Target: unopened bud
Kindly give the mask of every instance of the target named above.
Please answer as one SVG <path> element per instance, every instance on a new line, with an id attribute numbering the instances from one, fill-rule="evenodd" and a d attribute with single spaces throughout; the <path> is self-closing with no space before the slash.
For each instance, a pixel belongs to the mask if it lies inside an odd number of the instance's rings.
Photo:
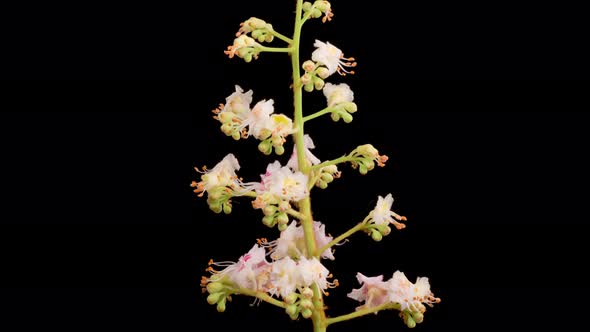
<path id="1" fill-rule="evenodd" d="M 217 293 L 221 292 L 224 288 L 224 286 L 222 283 L 218 282 L 214 282 L 207 284 L 207 290 L 210 294 Z M 217 301 L 213 302 L 216 303 Z M 212 304 L 214 303 L 209 303 Z"/>
<path id="2" fill-rule="evenodd" d="M 300 305 L 301 307 L 309 309 L 313 308 L 313 303 L 310 299 L 304 298 L 306 299 L 301 300 Z"/>
<path id="3" fill-rule="evenodd" d="M 217 304 L 217 311 L 220 312 L 220 313 L 225 311 L 226 309 L 226 299 L 224 296 Z"/>
<path id="4" fill-rule="evenodd" d="M 317 90 L 322 90 L 325 84 L 324 80 L 318 77 L 314 77 L 313 81 L 314 85 L 314 88 Z"/>
<path id="5" fill-rule="evenodd" d="M 297 305 L 293 304 L 289 304 L 291 305 L 287 305 L 285 312 L 286 310 L 286 312 L 290 317 L 296 315 L 297 313 L 298 308 Z"/>
<path id="6" fill-rule="evenodd" d="M 281 232 L 287 229 L 288 227 L 288 225 L 286 224 L 279 224 L 278 226 L 278 230 Z"/>
<path id="7" fill-rule="evenodd" d="M 211 305 L 213 305 L 219 302 L 222 297 L 224 297 L 224 294 L 222 293 L 211 293 L 207 298 L 207 302 Z"/>
<path id="8" fill-rule="evenodd" d="M 414 328 L 416 327 L 416 323 L 414 319 L 408 314 L 404 314 L 404 321 L 408 327 L 409 328 Z"/>
<path id="9" fill-rule="evenodd" d="M 266 155 L 270 155 L 270 154 L 272 151 L 272 147 L 269 141 L 264 140 L 266 141 L 262 141 L 258 146 L 259 151 L 265 154 Z"/>
<path id="10" fill-rule="evenodd" d="M 357 103 L 351 102 L 347 102 L 340 105 L 349 113 L 353 113 L 357 112 L 358 108 L 356 104 Z"/>
<path id="11" fill-rule="evenodd" d="M 221 204 L 219 203 L 213 203 L 209 205 L 210 209 L 214 212 L 219 214 L 220 213 L 223 211 L 223 208 Z"/>
<path id="12" fill-rule="evenodd" d="M 313 297 L 313 290 L 311 288 L 307 287 L 306 288 L 305 287 L 301 293 L 304 297 L 309 299 Z"/>
<path id="13" fill-rule="evenodd" d="M 264 216 L 262 220 L 263 224 L 269 227 L 274 227 L 275 223 L 276 225 L 276 221 L 275 218 L 272 216 Z"/>
<path id="14" fill-rule="evenodd" d="M 307 92 L 313 92 L 314 90 L 314 84 L 311 82 L 308 83 L 304 85 L 304 90 Z"/>
<path id="15" fill-rule="evenodd" d="M 315 185 L 321 189 L 326 189 L 328 187 L 328 183 L 322 180 L 318 180 Z"/>
<path id="16" fill-rule="evenodd" d="M 298 299 L 299 298 L 297 294 L 298 293 L 292 293 L 285 298 L 285 302 L 290 305 L 295 303 Z"/>
<path id="17" fill-rule="evenodd" d="M 324 173 L 321 175 L 321 179 L 327 183 L 330 183 L 334 181 L 334 176 L 328 173 Z"/>
<path id="18" fill-rule="evenodd" d="M 235 117 L 235 114 L 231 112 L 227 112 L 227 111 L 220 114 L 219 115 L 219 119 L 222 123 L 226 124 L 231 122 Z"/>
<path id="19" fill-rule="evenodd" d="M 371 236 L 374 241 L 378 242 L 382 240 L 382 234 L 378 231 L 374 229 L 371 232 Z"/>
<path id="20" fill-rule="evenodd" d="M 423 322 L 424 316 L 421 312 L 413 312 L 412 314 L 412 318 L 413 318 L 415 322 L 419 324 Z"/>
<path id="21" fill-rule="evenodd" d="M 272 216 L 276 213 L 277 209 L 277 207 L 273 205 L 269 205 L 265 207 L 264 206 L 263 212 L 265 216 Z"/>
<path id="22" fill-rule="evenodd" d="M 312 315 L 312 310 L 307 308 L 306 308 L 302 310 L 301 313 L 302 316 L 307 319 L 311 317 Z"/>
<path id="23" fill-rule="evenodd" d="M 221 205 L 223 206 L 223 212 L 226 214 L 231 214 L 232 210 L 232 208 L 230 204 L 226 203 Z"/>
<path id="24" fill-rule="evenodd" d="M 360 174 L 365 175 L 369 172 L 368 171 L 367 167 L 363 164 L 359 164 L 359 170 Z"/>
<path id="25" fill-rule="evenodd" d="M 306 73 L 307 74 L 304 74 L 301 78 L 301 83 L 305 85 L 311 84 L 309 83 L 312 82 L 312 76 Z"/>
<path id="26" fill-rule="evenodd" d="M 353 120 L 353 116 L 350 114 L 346 112 L 342 112 L 341 116 L 344 122 L 347 123 L 351 123 Z"/>
<path id="27" fill-rule="evenodd" d="M 287 214 L 283 212 L 282 212 L 278 214 L 276 220 L 281 224 L 285 224 L 289 222 L 289 218 Z"/>
<path id="28" fill-rule="evenodd" d="M 276 146 L 274 150 L 277 155 L 279 155 L 279 156 L 284 154 L 285 150 L 285 149 L 281 144 L 280 146 Z"/>
<path id="29" fill-rule="evenodd" d="M 240 140 L 241 136 L 240 132 L 238 131 L 234 131 L 231 135 L 232 138 L 237 141 L 238 140 Z"/>
<path id="30" fill-rule="evenodd" d="M 315 69 L 316 65 L 315 62 L 311 61 L 312 60 L 308 60 L 303 63 L 302 68 L 307 72 L 311 72 Z"/>
<path id="31" fill-rule="evenodd" d="M 340 114 L 339 114 L 336 112 L 332 112 L 331 115 L 332 120 L 335 122 L 339 121 L 340 119 Z"/>
<path id="32" fill-rule="evenodd" d="M 325 67 L 321 67 L 316 70 L 316 73 L 320 78 L 325 79 L 330 76 L 330 71 Z"/>
<path id="33" fill-rule="evenodd" d="M 221 131 L 228 136 L 232 135 L 233 130 L 231 125 L 229 124 L 223 124 L 221 127 Z"/>

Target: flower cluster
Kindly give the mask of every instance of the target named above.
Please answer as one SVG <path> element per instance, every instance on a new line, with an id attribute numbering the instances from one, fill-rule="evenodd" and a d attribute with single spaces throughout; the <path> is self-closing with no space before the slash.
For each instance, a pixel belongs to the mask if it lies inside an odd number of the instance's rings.
<path id="1" fill-rule="evenodd" d="M 217 109 L 213 110 L 216 119 L 221 122 L 221 130 L 228 136 L 230 136 L 237 140 L 251 136 L 262 141 L 259 145 L 259 150 L 268 155 L 274 150 L 276 154 L 281 155 L 285 152 L 283 145 L 286 141 L 285 137 L 293 133 L 293 121 L 288 117 L 282 114 L 274 114 L 274 103 L 273 99 L 260 101 L 250 108 L 253 93 L 251 89 L 245 93 L 241 87 L 237 85 L 235 87 L 236 91 L 226 98 L 226 103 L 220 105 Z"/>
<path id="2" fill-rule="evenodd" d="M 423 315 L 426 310 L 425 304 L 431 307 L 435 303 L 439 303 L 440 299 L 435 297 L 431 291 L 428 278 L 417 278 L 416 283 L 411 283 L 407 278 L 403 272 L 396 271 L 388 281 L 383 281 L 383 276 L 371 277 L 367 277 L 360 273 L 357 274 L 357 279 L 361 286 L 359 289 L 352 290 L 347 296 L 360 302 L 365 302 L 356 310 L 374 308 L 385 304 L 392 303 L 398 304 L 400 311 L 405 323 L 410 327 L 415 327 L 416 323 L 421 323 L 423 320 Z"/>
<path id="3" fill-rule="evenodd" d="M 286 309 L 287 313 L 295 320 L 300 314 L 309 319 L 313 305 L 311 301 L 313 294 L 311 287 L 317 287 L 323 291 L 338 286 L 337 280 L 330 282 L 331 275 L 318 259 L 301 256 L 294 258 L 287 255 L 279 257 L 271 254 L 272 262 L 267 261 L 265 248 L 257 244 L 251 248 L 249 252 L 239 258 L 237 262 L 215 262 L 211 260 L 206 271 L 212 273 L 210 277 L 202 277 L 201 284 L 203 291 L 209 292 L 208 301 L 211 305 L 217 305 L 218 311 L 224 311 L 227 299 L 231 299 L 232 294 L 250 293 L 259 296 L 266 294 L 273 297 L 281 297 L 288 305 Z M 213 267 L 225 267 L 218 271 Z"/>

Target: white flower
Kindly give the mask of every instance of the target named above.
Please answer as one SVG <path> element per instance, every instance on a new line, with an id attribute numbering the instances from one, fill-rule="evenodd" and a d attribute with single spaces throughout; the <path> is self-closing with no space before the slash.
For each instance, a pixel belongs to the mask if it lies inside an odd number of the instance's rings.
<path id="1" fill-rule="evenodd" d="M 201 177 L 202 182 L 193 182 L 191 186 L 196 188 L 194 191 L 202 196 L 203 193 L 217 187 L 228 187 L 236 191 L 241 191 L 244 189 L 241 185 L 241 181 L 237 177 L 236 171 L 240 169 L 238 161 L 233 154 L 229 154 L 213 168 L 209 170 L 204 169 L 202 172 L 197 169 L 196 170 L 204 174 Z"/>
<path id="2" fill-rule="evenodd" d="M 276 166 L 278 162 L 275 162 L 272 167 L 267 168 L 267 174 L 263 178 L 263 188 L 270 193 L 282 200 L 297 202 L 305 198 L 309 193 L 307 187 L 308 177 L 300 172 L 294 172 L 286 166 L 277 169 Z M 271 173 L 268 174 L 270 169 Z"/>
<path id="3" fill-rule="evenodd" d="M 236 91 L 226 98 L 226 102 L 223 108 L 221 109 L 220 114 L 226 113 L 230 112 L 236 114 L 240 120 L 243 120 L 250 110 L 250 106 L 252 99 L 253 91 L 249 90 L 248 92 L 244 93 L 242 88 L 238 85 L 235 86 Z"/>
<path id="4" fill-rule="evenodd" d="M 282 259 L 274 262 L 272 264 L 270 279 L 272 286 L 270 290 L 271 295 L 280 294 L 284 299 L 295 291 L 299 285 L 300 279 L 297 263 L 289 257 L 286 257 Z"/>
<path id="5" fill-rule="evenodd" d="M 304 148 L 306 161 L 308 165 L 317 165 L 321 163 L 320 159 L 317 158 L 310 150 L 314 149 L 315 147 L 314 143 L 310 136 L 306 134 L 304 137 Z M 297 148 L 295 143 L 294 147 L 293 152 L 287 164 L 287 166 L 296 171 L 300 170 L 299 169 L 298 165 L 297 152 Z"/>
<path id="6" fill-rule="evenodd" d="M 351 102 L 354 100 L 354 94 L 348 85 L 344 83 L 336 84 L 326 83 L 323 92 L 326 98 L 328 103 L 328 108 L 342 103 Z"/>
<path id="7" fill-rule="evenodd" d="M 372 213 L 372 222 L 377 225 L 382 225 L 392 223 L 397 229 L 401 229 L 406 228 L 404 224 L 398 221 L 405 221 L 408 219 L 403 216 L 401 216 L 391 210 L 393 202 L 393 198 L 391 194 L 389 194 L 384 198 L 378 195 L 378 201 Z"/>
<path id="8" fill-rule="evenodd" d="M 265 249 L 255 244 L 248 253 L 239 258 L 238 263 L 230 262 L 210 263 L 210 265 L 225 266 L 226 268 L 221 271 L 216 271 L 211 268 L 207 269 L 214 274 L 210 281 L 218 281 L 226 277 L 239 287 L 252 290 L 265 290 L 266 286 L 267 276 L 270 271 L 270 264 L 266 260 L 266 254 Z"/>
<path id="9" fill-rule="evenodd" d="M 316 39 L 314 45 L 316 49 L 312 54 L 312 60 L 318 63 L 327 67 L 330 75 L 338 72 L 343 75 L 349 73 L 351 74 L 355 72 L 351 71 L 347 71 L 344 67 L 355 67 L 357 62 L 349 62 L 354 60 L 354 58 L 344 58 L 342 51 L 333 45 L 328 42 L 325 43 Z"/>
<path id="10" fill-rule="evenodd" d="M 333 240 L 333 236 L 327 236 L 325 233 L 325 225 L 318 221 L 314 221 L 313 224 L 314 234 L 316 245 L 318 249 L 323 247 L 328 244 Z M 334 260 L 335 258 L 330 248 L 327 248 L 320 256 L 327 259 Z"/>
<path id="11" fill-rule="evenodd" d="M 347 296 L 360 302 L 366 302 L 361 306 L 357 307 L 357 310 L 367 308 L 372 308 L 390 302 L 389 283 L 383 281 L 383 277 L 382 275 L 375 277 L 367 277 L 360 273 L 357 273 L 357 279 L 361 286 L 359 289 L 352 290 Z"/>
<path id="12" fill-rule="evenodd" d="M 241 125 L 242 128 L 249 127 L 246 136 L 251 135 L 258 139 L 263 138 L 263 130 L 268 129 L 272 125 L 270 116 L 274 111 L 274 102 L 271 98 L 270 100 L 263 100 L 257 103 L 252 109 L 246 116 Z"/>
<path id="13" fill-rule="evenodd" d="M 298 226 L 294 220 L 286 229 L 281 232 L 279 239 L 271 242 L 267 245 L 271 248 L 271 258 L 274 260 L 278 260 L 288 256 L 296 258 L 304 256 L 307 254 L 304 231 L 302 226 Z M 314 235 L 316 243 L 316 247 L 320 248 L 326 245 L 332 241 L 333 237 L 325 235 L 325 225 L 318 221 L 314 221 L 313 224 Z M 335 259 L 330 249 L 326 249 L 322 254 L 321 257 L 333 260 Z"/>
<path id="14" fill-rule="evenodd" d="M 270 118 L 267 129 L 269 129 L 273 136 L 284 137 L 288 135 L 293 133 L 294 129 L 293 128 L 293 121 L 288 117 L 282 114 L 273 114 Z"/>
<path id="15" fill-rule="evenodd" d="M 274 260 L 279 260 L 285 257 L 293 256 L 298 257 L 303 253 L 298 249 L 298 243 L 302 236 L 302 228 L 297 226 L 296 222 L 294 220 L 286 229 L 281 232 L 279 239 L 275 240 L 270 243 L 271 251 L 271 258 Z"/>
<path id="16" fill-rule="evenodd" d="M 424 302 L 430 306 L 434 303 L 440 302 L 440 299 L 434 297 L 430 289 L 428 278 L 417 278 L 416 284 L 411 283 L 407 278 L 403 272 L 396 271 L 388 282 L 389 294 L 389 299 L 391 302 L 400 303 L 402 311 L 407 310 L 414 312 L 419 312 L 423 313 L 425 311 Z"/>
<path id="17" fill-rule="evenodd" d="M 332 284 L 327 281 L 327 279 L 330 275 L 329 270 L 322 265 L 320 261 L 315 258 L 308 259 L 302 256 L 298 263 L 298 270 L 300 274 L 301 280 L 301 286 L 306 286 L 308 287 L 314 284 L 316 284 L 320 289 L 324 290 L 328 288 Z"/>

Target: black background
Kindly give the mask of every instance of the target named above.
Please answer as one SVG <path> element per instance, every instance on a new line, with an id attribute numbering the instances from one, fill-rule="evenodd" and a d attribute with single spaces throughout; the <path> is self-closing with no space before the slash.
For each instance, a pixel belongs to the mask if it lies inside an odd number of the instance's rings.
<path id="1" fill-rule="evenodd" d="M 192 167 L 213 164 L 232 151 L 242 163 L 241 176 L 254 181 L 272 159 L 261 156 L 253 140 L 237 143 L 223 135 L 209 112 L 239 85 L 254 90 L 254 99 L 275 98 L 276 112 L 291 114 L 288 56 L 265 53 L 252 65 L 222 55 L 240 21 L 255 15 L 272 22 L 276 29 L 289 34 L 292 10 L 288 3 L 261 0 L 255 3 L 194 5 L 120 5 L 25 7 L 8 40 L 9 57 L 2 74 L 9 78 L 142 79 L 109 81 L 13 82 L 5 87 L 0 132 L 2 155 L 2 216 L 0 224 L 2 331 L 28 331 L 39 328 L 66 331 L 201 331 L 212 325 L 219 328 L 281 328 L 288 332 L 308 328 L 308 322 L 291 322 L 281 311 L 264 304 L 252 309 L 250 299 L 236 298 L 223 315 L 207 304 L 198 284 L 208 259 L 234 260 L 250 248 L 257 237 L 276 238 L 276 231 L 265 228 L 247 201 L 236 201 L 232 216 L 215 216 L 187 185 L 199 176 Z M 359 110 L 352 124 L 334 124 L 326 116 L 305 126 L 316 142 L 316 155 L 322 159 L 336 158 L 360 144 L 372 143 L 391 158 L 388 166 L 362 177 L 350 169 L 326 191 L 314 191 L 314 213 L 334 236 L 354 225 L 375 205 L 377 195 L 394 194 L 394 209 L 408 217 L 408 228 L 376 243 L 360 234 L 336 251 L 336 261 L 325 263 L 343 284 L 326 299 L 334 315 L 354 310 L 355 303 L 344 295 L 356 285 L 355 272 L 373 275 L 405 271 L 410 278 L 429 276 L 434 293 L 444 301 L 429 312 L 419 330 L 480 330 L 552 328 L 572 328 L 581 323 L 588 293 L 585 265 L 587 164 L 586 87 L 579 83 L 559 81 L 451 81 L 447 79 L 524 79 L 585 77 L 575 10 L 538 7 L 419 2 L 392 4 L 393 10 L 334 0 L 335 19 L 331 24 L 310 23 L 304 35 L 303 59 L 312 49 L 313 38 L 329 40 L 359 61 L 357 75 L 331 80 L 351 84 Z M 361 329 L 406 329 L 393 312 L 331 327 L 334 332 Z M 306 95 L 306 113 L 323 106 L 322 95 Z"/>

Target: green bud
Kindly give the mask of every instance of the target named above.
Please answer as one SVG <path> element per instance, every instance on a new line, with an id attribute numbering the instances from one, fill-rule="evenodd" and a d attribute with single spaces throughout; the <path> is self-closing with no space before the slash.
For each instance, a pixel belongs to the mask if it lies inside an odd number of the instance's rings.
<path id="1" fill-rule="evenodd" d="M 224 296 L 217 304 L 217 311 L 220 312 L 220 313 L 225 311 L 226 309 L 226 299 Z"/>
<path id="2" fill-rule="evenodd" d="M 231 125 L 229 124 L 223 124 L 221 127 L 221 131 L 228 136 L 232 135 L 233 129 Z"/>
<path id="3" fill-rule="evenodd" d="M 378 242 L 382 240 L 382 234 L 378 231 L 374 229 L 371 232 L 371 236 L 374 241 Z"/>
<path id="4" fill-rule="evenodd" d="M 412 312 L 412 318 L 413 318 L 415 322 L 419 324 L 423 322 L 424 316 L 421 312 Z"/>
<path id="5" fill-rule="evenodd" d="M 331 117 L 334 122 L 338 122 L 339 121 L 341 117 L 339 116 L 341 115 L 337 113 L 339 112 L 332 112 L 331 115 Z"/>
<path id="6" fill-rule="evenodd" d="M 213 305 L 219 302 L 222 297 L 225 298 L 225 294 L 223 293 L 211 293 L 207 298 L 207 302 L 211 305 Z"/>
<path id="7" fill-rule="evenodd" d="M 311 15 L 309 15 L 313 18 L 318 18 L 322 16 L 322 14 L 321 10 L 320 10 L 316 8 L 314 8 L 313 10 L 312 8 Z"/>
<path id="8" fill-rule="evenodd" d="M 316 90 L 322 90 L 325 84 L 324 80 L 318 77 L 314 77 L 313 80 L 314 86 Z"/>
<path id="9" fill-rule="evenodd" d="M 228 111 L 219 114 L 219 119 L 222 123 L 227 124 L 231 123 L 231 121 L 235 118 L 235 114 L 231 112 L 226 112 Z"/>
<path id="10" fill-rule="evenodd" d="M 315 69 L 316 65 L 315 62 L 311 61 L 312 60 L 307 60 L 302 64 L 302 68 L 307 72 L 311 72 Z M 307 76 L 310 78 L 312 78 L 308 76 L 310 75 Z"/>
<path id="11" fill-rule="evenodd" d="M 373 170 L 375 167 L 375 162 L 373 160 L 369 160 L 364 163 L 368 170 Z"/>
<path id="12" fill-rule="evenodd" d="M 345 102 L 347 103 L 343 103 L 342 106 L 346 111 L 350 113 L 354 113 L 357 112 L 358 108 L 356 104 L 353 102 Z"/>
<path id="13" fill-rule="evenodd" d="M 306 288 L 305 287 L 301 293 L 303 297 L 310 299 L 313 297 L 313 290 L 311 288 L 307 287 Z"/>
<path id="14" fill-rule="evenodd" d="M 265 36 L 265 40 L 263 41 L 269 42 L 269 43 L 273 41 L 274 40 L 274 36 L 271 34 L 266 34 Z"/>
<path id="15" fill-rule="evenodd" d="M 243 58 L 246 63 L 250 63 L 252 61 L 253 57 L 251 53 L 248 53 L 244 55 Z M 225 307 L 224 305 L 224 309 L 225 311 Z M 219 307 L 218 308 L 219 310 Z"/>
<path id="16" fill-rule="evenodd" d="M 269 138 L 272 134 L 272 131 L 268 129 L 262 129 L 260 132 L 260 138 L 261 140 L 265 140 Z"/>
<path id="17" fill-rule="evenodd" d="M 329 2 L 324 0 L 320 1 L 317 1 L 314 3 L 315 7 L 323 12 L 325 12 L 331 9 L 331 6 Z"/>
<path id="18" fill-rule="evenodd" d="M 309 83 L 312 82 L 312 76 L 307 73 L 301 77 L 301 83 L 305 85 L 311 84 Z"/>
<path id="19" fill-rule="evenodd" d="M 276 220 L 281 224 L 287 224 L 289 222 L 289 218 L 287 214 L 287 213 L 282 212 L 278 214 Z"/>
<path id="20" fill-rule="evenodd" d="M 294 304 L 297 301 L 299 297 L 297 294 L 298 293 L 292 293 L 285 298 L 285 302 L 290 305 Z"/>
<path id="21" fill-rule="evenodd" d="M 255 29 L 257 30 L 252 31 L 251 36 L 252 38 L 257 39 L 261 36 L 263 35 L 263 31 L 259 29 Z"/>
<path id="22" fill-rule="evenodd" d="M 279 224 L 278 226 L 278 230 L 282 232 L 283 231 L 287 229 L 288 225 L 286 224 Z"/>
<path id="23" fill-rule="evenodd" d="M 408 327 L 409 328 L 414 328 L 416 327 L 416 323 L 414 319 L 409 315 L 404 315 L 404 321 Z"/>
<path id="24" fill-rule="evenodd" d="M 231 133 L 231 136 L 234 140 L 238 141 L 236 140 L 240 140 L 241 136 L 240 132 L 238 131 L 233 131 L 235 132 Z"/>
<path id="25" fill-rule="evenodd" d="M 365 175 L 369 172 L 368 171 L 367 167 L 363 164 L 359 164 L 359 170 L 360 174 Z"/>
<path id="26" fill-rule="evenodd" d="M 322 180 L 318 180 L 315 185 L 321 189 L 326 189 L 328 187 L 328 183 Z"/>
<path id="27" fill-rule="evenodd" d="M 209 205 L 210 209 L 214 212 L 219 214 L 220 213 L 223 211 L 222 205 L 219 203 L 213 203 Z"/>
<path id="28" fill-rule="evenodd" d="M 289 304 L 291 305 L 287 305 L 286 310 L 286 312 L 289 316 L 293 316 L 297 314 L 298 306 L 294 304 Z"/>
<path id="29" fill-rule="evenodd" d="M 387 226 L 380 232 L 385 236 L 386 236 L 390 234 L 392 230 L 391 227 Z"/>
<path id="30" fill-rule="evenodd" d="M 334 176 L 328 173 L 324 173 L 321 175 L 321 179 L 327 183 L 330 183 L 334 181 Z"/>
<path id="31" fill-rule="evenodd" d="M 276 206 L 272 205 L 267 205 L 263 210 L 264 215 L 267 216 L 273 216 L 276 212 L 279 209 Z"/>
<path id="32" fill-rule="evenodd" d="M 207 291 L 211 294 L 220 292 L 225 288 L 223 284 L 219 282 L 212 282 L 207 285 Z M 217 301 L 213 302 L 216 303 Z"/>
<path id="33" fill-rule="evenodd" d="M 274 217 L 275 216 L 269 215 L 271 216 L 264 216 L 262 220 L 263 224 L 269 227 L 274 227 L 275 223 L 276 225 L 276 221 Z"/>
<path id="34" fill-rule="evenodd" d="M 285 150 L 285 149 L 281 144 L 280 146 L 276 146 L 274 150 L 277 155 L 279 155 L 279 156 L 284 154 Z"/>
<path id="35" fill-rule="evenodd" d="M 274 136 L 271 138 L 271 142 L 274 147 L 282 146 L 283 145 L 283 141 L 282 137 L 278 136 Z"/>
<path id="36" fill-rule="evenodd" d="M 304 2 L 302 7 L 303 11 L 307 12 L 308 11 L 312 8 L 312 3 L 308 2 Z"/>
<path id="37" fill-rule="evenodd" d="M 231 214 L 232 210 L 231 204 L 227 203 L 223 204 L 222 203 L 223 208 L 223 212 L 226 214 Z"/>
<path id="38" fill-rule="evenodd" d="M 345 123 L 351 123 L 353 120 L 353 116 L 350 114 L 346 112 L 343 112 L 341 115 L 342 118 Z"/>
<path id="39" fill-rule="evenodd" d="M 313 92 L 314 90 L 314 84 L 311 82 L 308 83 L 304 85 L 304 90 L 307 92 Z"/>
<path id="40" fill-rule="evenodd" d="M 241 58 L 243 58 L 248 55 L 250 54 L 251 56 L 251 48 L 247 47 L 242 47 L 236 51 L 237 55 Z"/>
<path id="41" fill-rule="evenodd" d="M 266 140 L 259 143 L 258 147 L 259 151 L 265 154 L 265 155 L 269 155 L 272 151 L 272 147 L 270 143 Z"/>
<path id="42" fill-rule="evenodd" d="M 299 318 L 299 314 L 298 312 L 293 315 L 288 316 L 291 317 L 289 318 L 295 321 L 296 320 Z"/>
<path id="43" fill-rule="evenodd" d="M 303 317 L 307 319 L 311 317 L 312 315 L 312 310 L 307 308 L 305 309 L 303 309 L 301 313 Z"/>
<path id="44" fill-rule="evenodd" d="M 316 73 L 320 78 L 325 79 L 329 77 L 330 75 L 330 74 L 329 70 L 325 67 L 321 67 L 316 70 Z"/>
<path id="45" fill-rule="evenodd" d="M 309 309 L 313 308 L 313 301 L 312 303 L 311 299 L 306 298 L 302 300 L 301 299 L 300 306 L 303 308 Z"/>

